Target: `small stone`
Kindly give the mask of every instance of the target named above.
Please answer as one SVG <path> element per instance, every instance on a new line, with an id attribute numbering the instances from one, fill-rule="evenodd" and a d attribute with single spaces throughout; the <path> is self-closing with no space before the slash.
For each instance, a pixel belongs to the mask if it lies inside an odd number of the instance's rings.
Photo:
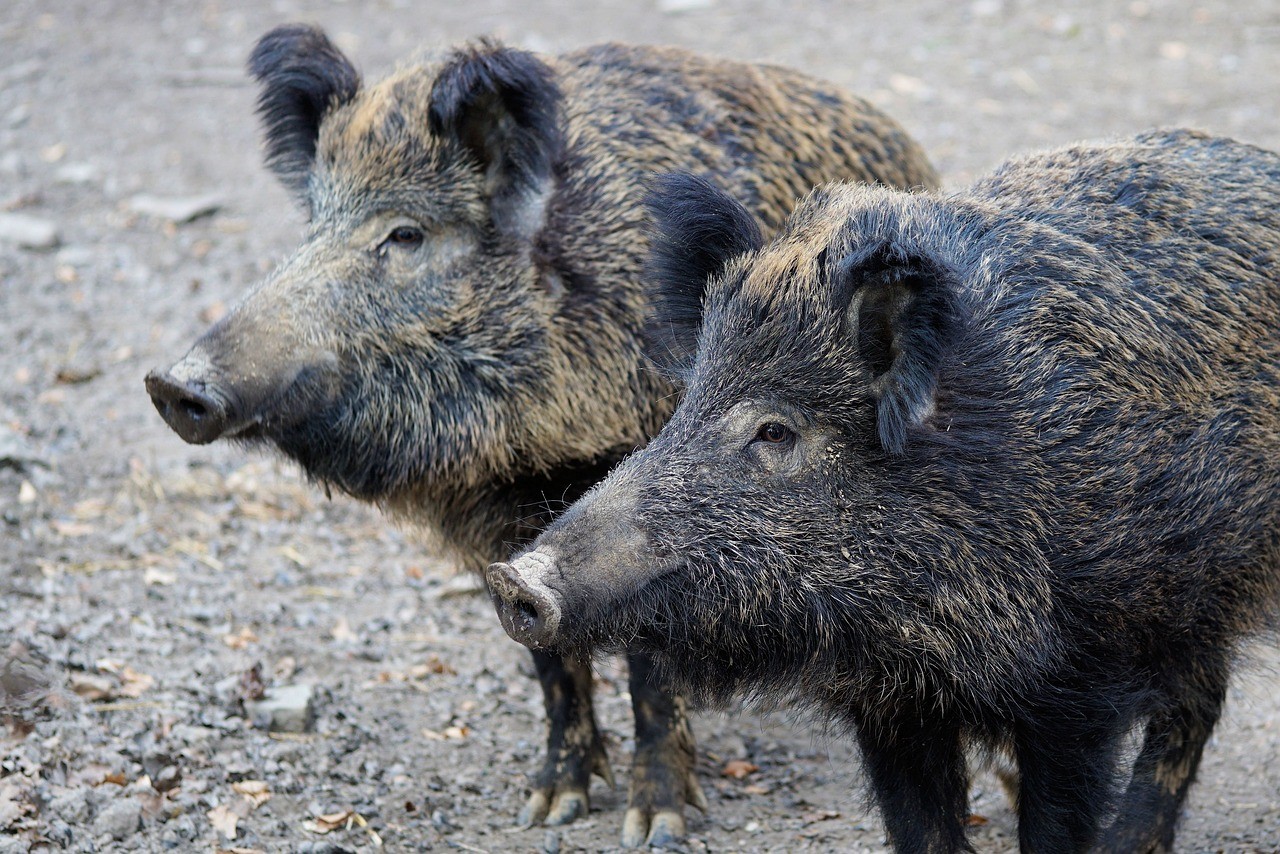
<path id="1" fill-rule="evenodd" d="M 311 730 L 314 716 L 313 702 L 314 690 L 311 685 L 290 685 L 268 689 L 263 699 L 244 703 L 246 712 L 256 726 L 265 726 L 269 731 L 302 733 Z"/>
<path id="2" fill-rule="evenodd" d="M 183 224 L 213 213 L 221 208 L 222 202 L 218 196 L 210 194 L 187 197 L 162 197 L 146 194 L 140 194 L 129 200 L 128 206 L 130 210 L 145 215 L 167 220 L 177 224 Z"/>
<path id="3" fill-rule="evenodd" d="M 97 816 L 93 824 L 95 833 L 110 835 L 115 841 L 122 841 L 135 833 L 139 828 L 142 810 L 139 801 L 131 797 L 123 797 L 113 802 Z"/>
<path id="4" fill-rule="evenodd" d="M 100 178 L 100 171 L 94 164 L 85 162 L 74 162 L 62 165 L 55 171 L 55 180 L 61 183 L 75 185 L 94 183 Z"/>
<path id="5" fill-rule="evenodd" d="M 715 5 L 715 0 L 658 0 L 657 7 L 660 12 L 671 14 L 708 9 Z"/>
<path id="6" fill-rule="evenodd" d="M 549 830 L 545 833 L 542 845 L 542 851 L 546 854 L 559 854 L 561 847 L 561 834 L 555 830 Z"/>
<path id="7" fill-rule="evenodd" d="M 80 826 L 87 821 L 90 810 L 85 790 L 80 788 L 74 788 L 61 792 L 52 798 L 49 805 L 50 814 L 55 815 L 68 822 Z"/>
<path id="8" fill-rule="evenodd" d="M 52 249 L 58 246 L 60 242 L 57 226 L 51 221 L 23 214 L 11 213 L 0 213 L 0 242 L 8 242 L 27 249 Z"/>

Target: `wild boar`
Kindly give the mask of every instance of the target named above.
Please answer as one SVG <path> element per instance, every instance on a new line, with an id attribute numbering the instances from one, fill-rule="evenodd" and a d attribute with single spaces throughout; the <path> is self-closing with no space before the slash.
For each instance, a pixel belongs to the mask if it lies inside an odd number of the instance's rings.
<path id="1" fill-rule="evenodd" d="M 1011 161 L 967 190 L 949 196 L 845 185 L 817 188 L 767 245 L 749 213 L 708 182 L 689 176 L 667 177 L 656 197 L 657 357 L 688 385 L 683 401 L 661 433 L 555 521 L 524 554 L 487 570 L 491 593 L 509 634 L 535 648 L 567 652 L 616 647 L 649 651 L 678 688 L 708 699 L 743 693 L 797 699 L 848 725 L 855 735 L 891 842 L 900 853 L 966 851 L 967 745 L 1009 753 L 1021 776 L 1017 807 L 1023 851 L 1171 851 L 1180 809 L 1221 708 L 1236 649 L 1275 618 L 1280 600 L 1280 157 L 1252 146 L 1187 131 L 1162 131 L 1108 144 L 1080 145 Z M 1120 760 L 1127 735 L 1139 727 L 1145 736 L 1132 769 Z"/>

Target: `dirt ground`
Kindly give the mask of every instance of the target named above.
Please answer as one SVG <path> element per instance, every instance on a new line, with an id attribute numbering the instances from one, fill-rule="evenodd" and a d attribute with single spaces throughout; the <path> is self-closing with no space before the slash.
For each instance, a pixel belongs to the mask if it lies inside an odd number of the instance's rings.
<path id="1" fill-rule="evenodd" d="M 365 507 L 312 489 L 290 465 L 227 447 L 187 447 L 160 422 L 142 388 L 145 370 L 169 362 L 298 239 L 302 219 L 260 163 L 252 89 L 241 67 L 254 40 L 272 25 L 296 19 L 321 23 L 373 78 L 413 51 L 488 33 L 545 52 L 611 39 L 678 44 L 717 54 L 792 65 L 871 96 L 916 134 L 954 188 L 1016 151 L 1164 125 L 1194 125 L 1280 149 L 1280 7 L 1270 0 L 1213 3 L 1089 0 L 1055 6 L 1008 0 L 772 3 L 755 0 L 641 0 L 546 4 L 515 0 L 330 2 L 204 0 L 6 0 L 0 20 L 0 214 L 36 217 L 35 250 L 0 236 L 0 853 L 62 847 L 77 851 L 342 851 L 448 849 L 469 851 L 606 850 L 618 844 L 631 742 L 626 678 L 604 666 L 598 700 L 620 786 L 595 785 L 590 818 L 565 828 L 512 829 L 542 745 L 542 702 L 524 650 L 508 640 L 478 589 Z M 821 734 L 792 713 L 727 710 L 695 718 L 709 813 L 690 815 L 689 851 L 884 851 L 882 829 L 861 795 L 855 757 L 845 737 Z M 1233 684 L 1226 717 L 1210 745 L 1181 830 L 1179 851 L 1280 852 L 1280 654 L 1262 644 Z M 270 734 L 240 702 L 264 683 L 313 687 L 314 731 Z M 1016 821 L 994 779 L 982 775 L 975 785 L 974 841 L 981 852 L 1016 849 Z"/>

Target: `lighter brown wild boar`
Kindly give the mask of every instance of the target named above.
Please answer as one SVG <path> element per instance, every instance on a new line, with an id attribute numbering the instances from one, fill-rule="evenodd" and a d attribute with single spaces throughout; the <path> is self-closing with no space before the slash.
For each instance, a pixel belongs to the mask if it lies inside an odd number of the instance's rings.
<path id="1" fill-rule="evenodd" d="M 839 178 L 904 187 L 933 186 L 936 177 L 920 150 L 900 127 L 864 101 L 789 70 L 704 58 L 678 50 L 602 45 L 553 58 L 486 41 L 455 51 L 441 63 L 407 66 L 374 86 L 364 86 L 352 65 L 319 30 L 292 25 L 268 33 L 253 52 L 250 69 L 260 82 L 268 164 L 300 198 L 311 218 L 300 248 L 169 369 L 150 373 L 146 385 L 164 419 L 188 443 L 226 439 L 278 448 L 319 483 L 374 503 L 423 529 L 468 568 L 480 569 L 536 536 L 563 502 L 571 501 L 656 432 L 673 409 L 677 390 L 645 362 L 640 338 L 649 299 L 642 271 L 648 241 L 642 197 L 648 174 L 679 169 L 705 174 L 772 230 L 811 185 Z M 705 804 L 694 775 L 694 746 L 681 700 L 657 682 L 647 657 L 629 656 L 638 738 L 623 843 L 663 842 L 684 834 L 683 803 Z M 550 722 L 547 755 L 521 819 L 562 824 L 586 813 L 590 773 L 613 779 L 592 712 L 589 665 L 538 652 L 535 659 Z"/>

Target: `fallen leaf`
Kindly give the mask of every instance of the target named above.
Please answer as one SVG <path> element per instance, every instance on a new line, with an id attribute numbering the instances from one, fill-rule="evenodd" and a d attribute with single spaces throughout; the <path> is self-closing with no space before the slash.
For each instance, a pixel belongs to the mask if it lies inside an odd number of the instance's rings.
<path id="1" fill-rule="evenodd" d="M 759 766 L 745 760 L 730 760 L 724 767 L 721 772 L 721 776 L 728 777 L 739 780 L 744 779 L 755 772 L 759 770 Z"/>
<path id="2" fill-rule="evenodd" d="M 224 803 L 208 811 L 207 816 L 216 831 L 228 840 L 235 840 L 237 833 L 237 825 L 240 817 Z"/>
<path id="3" fill-rule="evenodd" d="M 153 686 L 155 681 L 152 676 L 135 670 L 126 665 L 120 673 L 123 683 L 119 693 L 123 696 L 133 698 L 139 697 Z"/>
<path id="4" fill-rule="evenodd" d="M 840 813 L 828 810 L 816 810 L 801 815 L 801 821 L 808 823 L 815 823 L 823 821 L 835 819 L 840 817 Z"/>
<path id="5" fill-rule="evenodd" d="M 82 698 L 90 702 L 109 699 L 114 696 L 114 685 L 113 681 L 103 676 L 85 673 L 72 673 L 69 680 L 72 691 Z"/>
<path id="6" fill-rule="evenodd" d="M 442 732 L 426 728 L 421 730 L 421 734 L 429 740 L 435 741 L 456 740 L 464 739 L 470 735 L 471 731 L 469 727 L 461 726 L 449 726 Z"/>
<path id="7" fill-rule="evenodd" d="M 51 521 L 51 526 L 55 532 L 62 536 L 73 537 L 79 537 L 88 535 L 94 533 L 94 527 L 86 523 L 67 520 L 58 520 L 56 519 Z"/>
<path id="8" fill-rule="evenodd" d="M 75 365 L 67 365 L 59 368 L 54 375 L 57 383 L 68 385 L 76 385 L 89 382 L 101 375 L 101 369 L 92 365 L 79 366 Z"/>
<path id="9" fill-rule="evenodd" d="M 239 650 L 246 648 L 250 644 L 256 643 L 260 640 L 250 627 L 246 625 L 241 628 L 238 632 L 224 635 L 222 639 L 225 644 L 232 649 Z"/>
<path id="10" fill-rule="evenodd" d="M 242 780 L 232 784 L 232 789 L 246 798 L 254 809 L 271 799 L 272 794 L 268 789 L 267 782 L 260 780 Z"/>
<path id="11" fill-rule="evenodd" d="M 457 671 L 434 654 L 430 654 L 424 663 L 410 667 L 407 674 L 412 678 L 418 679 L 428 675 L 435 674 L 456 675 Z"/>
<path id="12" fill-rule="evenodd" d="M 149 567 L 144 570 L 143 580 L 145 585 L 152 586 L 166 586 L 176 583 L 177 577 L 177 573 L 172 571 L 161 569 L 157 567 Z"/>
<path id="13" fill-rule="evenodd" d="M 349 827 L 354 822 L 354 818 L 357 814 L 352 810 L 345 810 L 333 813 L 315 816 L 311 819 L 303 822 L 304 829 L 316 834 L 326 834 L 336 829 Z"/>
<path id="14" fill-rule="evenodd" d="M 757 784 L 751 784 L 744 787 L 742 791 L 747 794 L 761 796 L 769 794 L 772 790 L 772 786 Z"/>
<path id="15" fill-rule="evenodd" d="M 978 814 L 971 814 L 967 817 L 966 822 L 967 826 L 973 827 L 986 825 L 990 822 L 988 817 Z"/>
<path id="16" fill-rule="evenodd" d="M 346 618 L 339 615 L 331 632 L 333 640 L 341 642 L 354 642 L 358 640 L 358 635 L 351 628 Z"/>

